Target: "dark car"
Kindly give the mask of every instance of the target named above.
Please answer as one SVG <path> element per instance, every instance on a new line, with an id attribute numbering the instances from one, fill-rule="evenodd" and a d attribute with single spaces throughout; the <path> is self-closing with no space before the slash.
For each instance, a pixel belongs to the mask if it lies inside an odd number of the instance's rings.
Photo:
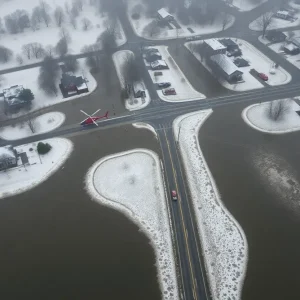
<path id="1" fill-rule="evenodd" d="M 177 199 L 178 201 L 177 192 L 174 190 L 172 190 L 171 193 L 172 200 L 176 201 Z"/>
<path id="2" fill-rule="evenodd" d="M 244 59 L 240 58 L 236 58 L 234 61 L 234 64 L 238 67 L 246 67 L 250 65 L 248 61 Z"/>
<path id="3" fill-rule="evenodd" d="M 159 88 L 167 88 L 171 86 L 171 83 L 169 82 L 162 82 L 157 84 Z"/>
<path id="4" fill-rule="evenodd" d="M 170 88 L 162 90 L 163 95 L 176 95 L 176 90 L 173 88 Z"/>

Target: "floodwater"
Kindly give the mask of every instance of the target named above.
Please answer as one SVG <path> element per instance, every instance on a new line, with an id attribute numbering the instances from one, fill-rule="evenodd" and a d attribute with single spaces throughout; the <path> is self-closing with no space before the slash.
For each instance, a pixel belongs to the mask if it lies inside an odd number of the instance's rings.
<path id="1" fill-rule="evenodd" d="M 71 139 L 75 145 L 75 150 L 63 168 L 38 187 L 21 195 L 0 200 L 0 298 L 8 300 L 15 299 L 111 299 L 142 299 L 151 300 L 162 299 L 156 276 L 155 257 L 147 239 L 132 222 L 119 213 L 90 200 L 84 189 L 84 177 L 89 167 L 97 160 L 106 155 L 138 147 L 157 151 L 158 145 L 152 133 L 127 126 L 127 131 L 122 127 L 76 136 Z"/>
<path id="2" fill-rule="evenodd" d="M 300 289 L 300 199 L 299 191 L 300 173 L 300 132 L 284 135 L 272 135 L 264 134 L 254 130 L 246 125 L 240 116 L 243 105 L 233 106 L 229 105 L 223 108 L 216 109 L 201 129 L 199 137 L 202 150 L 218 187 L 223 201 L 242 227 L 246 235 L 249 246 L 249 259 L 248 268 L 242 295 L 242 300 L 266 300 L 299 299 Z M 283 175 L 288 177 L 288 181 L 283 184 L 278 178 Z"/>

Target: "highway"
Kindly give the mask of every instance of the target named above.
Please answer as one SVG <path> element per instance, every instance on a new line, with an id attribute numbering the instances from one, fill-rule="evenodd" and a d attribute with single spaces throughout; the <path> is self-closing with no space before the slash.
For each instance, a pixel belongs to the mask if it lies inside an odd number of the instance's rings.
<path id="1" fill-rule="evenodd" d="M 8 141 L 0 140 L 0 146 L 11 144 L 15 146 L 44 139 L 61 136 L 67 137 L 76 134 L 83 134 L 91 131 L 138 122 L 146 122 L 150 124 L 156 129 L 161 149 L 161 155 L 164 167 L 164 173 L 168 195 L 168 206 L 174 233 L 174 245 L 179 277 L 178 282 L 183 295 L 183 299 L 189 299 L 201 300 L 212 299 L 206 275 L 200 241 L 196 226 L 195 218 L 182 164 L 172 129 L 172 122 L 177 116 L 194 111 L 206 109 L 213 109 L 220 106 L 241 103 L 250 104 L 278 99 L 293 97 L 300 95 L 300 87 L 298 83 L 299 70 L 284 60 L 279 58 L 281 65 L 294 76 L 293 80 L 288 84 L 280 86 L 271 87 L 223 96 L 213 97 L 191 102 L 171 103 L 164 102 L 159 99 L 146 69 L 143 75 L 152 100 L 151 104 L 146 108 L 140 111 L 131 112 L 104 120 L 98 122 L 99 126 L 83 127 L 75 123 L 44 134 L 33 136 L 15 141 Z M 257 48 L 275 60 L 275 53 L 270 54 L 270 49 L 256 41 L 259 33 L 250 31 L 248 27 L 249 23 L 281 1 L 266 2 L 258 9 L 245 13 L 239 13 L 234 9 L 227 6 L 221 1 L 220 6 L 223 10 L 232 14 L 236 17 L 235 24 L 229 29 L 220 33 L 208 35 L 202 38 L 226 36 L 239 37 L 254 43 Z M 141 44 L 150 42 L 140 37 L 136 36 L 131 27 L 124 10 L 118 14 L 126 34 L 128 42 L 118 50 L 129 49 L 139 56 Z M 176 39 L 178 40 L 159 41 L 155 44 L 173 45 L 177 43 L 182 44 L 186 39 Z M 37 66 L 41 63 L 0 71 L 0 74 Z M 170 194 L 172 188 L 178 191 L 178 201 L 172 201 Z M 16 123 L 18 120 L 8 120 L 1 122 L 2 126 Z M 84 57 L 90 54 L 79 54 L 78 57 Z"/>

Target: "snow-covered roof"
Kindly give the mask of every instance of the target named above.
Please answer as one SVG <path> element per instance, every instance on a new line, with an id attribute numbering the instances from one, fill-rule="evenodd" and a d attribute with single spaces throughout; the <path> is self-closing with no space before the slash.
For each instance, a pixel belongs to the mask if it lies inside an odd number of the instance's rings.
<path id="1" fill-rule="evenodd" d="M 297 46 L 298 47 L 300 47 L 300 36 L 296 37 L 293 37 L 291 40 L 291 42 Z"/>
<path id="2" fill-rule="evenodd" d="M 290 11 L 280 10 L 276 12 L 276 15 L 280 15 L 291 16 L 290 12 L 288 12 Z"/>
<path id="3" fill-rule="evenodd" d="M 4 97 L 8 99 L 13 98 L 17 98 L 23 89 L 24 89 L 22 85 L 16 85 L 12 86 L 3 90 Z"/>
<path id="4" fill-rule="evenodd" d="M 238 67 L 232 62 L 230 58 L 223 54 L 218 54 L 211 56 L 211 60 L 218 64 L 226 74 L 230 75 L 237 71 L 239 71 L 240 73 L 244 73 L 241 71 L 240 71 Z"/>
<path id="5" fill-rule="evenodd" d="M 8 146 L 0 147 L 0 161 L 4 159 L 11 158 L 15 158 L 15 155 L 13 151 L 13 147 L 10 145 L 6 145 Z"/>
<path id="6" fill-rule="evenodd" d="M 289 43 L 285 45 L 284 48 L 290 51 L 292 51 L 298 49 L 299 49 L 299 47 L 292 43 Z"/>
<path id="7" fill-rule="evenodd" d="M 168 17 L 174 17 L 170 14 L 169 14 L 165 8 L 162 8 L 158 10 L 158 15 L 159 13 L 160 17 L 164 19 Z"/>
<path id="8" fill-rule="evenodd" d="M 208 45 L 214 50 L 220 50 L 225 49 L 227 48 L 216 39 L 208 39 L 204 41 L 207 45 Z"/>
<path id="9" fill-rule="evenodd" d="M 155 66 L 159 66 L 159 65 L 167 67 L 167 65 L 165 61 L 163 60 L 158 60 L 151 63 L 151 65 Z"/>

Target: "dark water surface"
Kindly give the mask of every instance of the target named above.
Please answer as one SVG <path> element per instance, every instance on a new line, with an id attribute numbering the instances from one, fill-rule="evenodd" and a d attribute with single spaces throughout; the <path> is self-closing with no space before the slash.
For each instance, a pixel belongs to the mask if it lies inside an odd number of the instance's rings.
<path id="1" fill-rule="evenodd" d="M 71 138 L 75 145 L 75 149 L 72 155 L 63 168 L 38 187 L 21 195 L 0 200 L 0 299 L 6 300 L 15 299 L 142 299 L 156 300 L 161 298 L 156 276 L 155 259 L 154 254 L 147 238 L 139 232 L 138 227 L 119 213 L 90 200 L 84 189 L 84 177 L 89 167 L 97 160 L 106 155 L 138 147 L 146 148 L 157 151 L 158 144 L 149 131 L 133 129 L 130 125 L 127 132 L 123 128 L 100 131 L 95 133 L 78 136 Z"/>
<path id="2" fill-rule="evenodd" d="M 268 151 L 273 152 L 285 159 L 294 170 L 296 178 L 300 183 L 300 132 L 284 135 L 267 135 L 254 130 L 247 126 L 239 116 L 243 106 L 229 106 L 225 108 L 217 109 L 210 117 L 200 131 L 200 144 L 209 167 L 215 179 L 225 205 L 232 213 L 243 228 L 247 237 L 249 248 L 249 261 L 245 283 L 242 296 L 242 300 L 265 300 L 300 299 L 300 205 L 298 213 L 293 212 L 286 208 L 280 196 L 276 196 L 272 191 L 264 185 L 261 179 L 251 165 L 250 158 L 254 150 L 263 148 L 268 154 Z"/>

